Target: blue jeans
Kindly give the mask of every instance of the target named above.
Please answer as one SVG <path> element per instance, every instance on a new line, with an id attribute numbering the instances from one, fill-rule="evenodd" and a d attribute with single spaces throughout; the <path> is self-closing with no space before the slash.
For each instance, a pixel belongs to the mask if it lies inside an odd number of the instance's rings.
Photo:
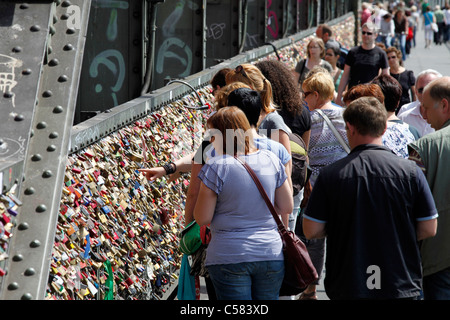
<path id="1" fill-rule="evenodd" d="M 278 300 L 279 293 L 284 276 L 284 261 L 269 261 L 247 262 L 232 264 L 211 265 L 207 267 L 211 279 L 214 285 L 218 300 Z"/>
<path id="2" fill-rule="evenodd" d="M 386 48 L 390 47 L 392 42 L 392 37 L 388 35 L 379 35 L 376 40 L 376 42 L 380 42 L 384 44 Z"/>
<path id="3" fill-rule="evenodd" d="M 304 189 L 302 189 L 297 195 L 293 197 L 293 201 L 294 203 L 293 207 L 293 211 L 289 216 L 289 226 L 288 224 L 289 230 L 294 231 L 300 211 L 300 205 L 303 199 Z"/>
<path id="4" fill-rule="evenodd" d="M 406 60 L 406 35 L 404 34 L 395 34 L 395 36 L 393 40 L 391 41 L 395 41 L 395 38 L 399 38 L 400 50 L 402 54 L 402 59 L 403 61 Z"/>
<path id="5" fill-rule="evenodd" d="M 448 268 L 430 275 L 423 278 L 423 294 L 425 300 L 450 300 L 450 266 Z"/>

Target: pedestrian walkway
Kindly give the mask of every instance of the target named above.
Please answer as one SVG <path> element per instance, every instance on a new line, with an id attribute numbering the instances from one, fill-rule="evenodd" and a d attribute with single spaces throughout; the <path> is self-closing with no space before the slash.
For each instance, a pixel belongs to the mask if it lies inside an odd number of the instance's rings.
<path id="1" fill-rule="evenodd" d="M 450 76 L 450 42 L 440 45 L 436 45 L 433 43 L 429 48 L 425 48 L 425 39 L 423 30 L 418 30 L 416 37 L 416 47 L 411 48 L 411 53 L 404 63 L 405 68 L 413 71 L 416 77 L 421 71 L 428 69 L 433 69 L 440 72 L 443 76 Z"/>

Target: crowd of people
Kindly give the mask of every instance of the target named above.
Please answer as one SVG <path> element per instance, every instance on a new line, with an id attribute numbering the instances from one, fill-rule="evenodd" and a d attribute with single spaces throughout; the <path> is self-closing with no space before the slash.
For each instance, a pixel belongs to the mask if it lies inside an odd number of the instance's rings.
<path id="1" fill-rule="evenodd" d="M 215 111 L 207 121 L 204 141 L 196 152 L 163 167 L 140 169 L 150 181 L 165 175 L 192 172 L 185 207 L 186 226 L 194 220 L 201 226 L 209 226 L 212 239 L 192 255 L 192 264 L 206 280 L 209 299 L 241 300 L 262 299 L 287 299 L 316 300 L 318 280 L 307 287 L 300 296 L 279 296 L 284 274 L 283 246 L 276 224 L 255 183 L 241 162 L 247 163 L 256 174 L 286 227 L 295 232 L 305 243 L 320 279 L 325 266 L 325 289 L 329 299 L 450 299 L 450 174 L 448 168 L 450 157 L 450 78 L 430 68 L 416 75 L 402 65 L 409 52 L 400 44 L 408 42 L 394 25 L 394 33 L 389 35 L 382 34 L 383 27 L 368 16 L 361 26 L 361 44 L 347 50 L 335 41 L 330 26 L 318 25 L 315 37 L 307 44 L 307 56 L 291 71 L 281 61 L 271 60 L 242 64 L 234 68 L 220 70 L 211 80 L 215 101 Z M 289 137 L 293 132 L 301 137 L 306 145 L 310 175 L 300 193 L 293 192 L 295 166 L 292 160 L 293 149 Z M 390 14 L 407 33 L 410 23 L 400 21 L 410 16 L 400 2 L 396 8 L 387 8 L 380 21 Z M 400 48 L 389 45 L 391 38 L 399 36 Z M 364 3 L 363 10 L 371 10 L 370 5 Z M 419 11 L 429 12 L 425 4 Z"/>
<path id="2" fill-rule="evenodd" d="M 389 6 L 381 2 L 367 3 L 363 3 L 363 9 L 361 13 L 361 22 L 364 23 L 371 20 L 376 24 L 379 29 L 378 36 L 376 40 L 377 44 L 385 48 L 393 46 L 400 50 L 402 55 L 401 58 L 404 62 L 417 44 L 416 37 L 418 30 L 423 30 L 425 37 L 425 48 L 431 48 L 431 44 L 440 45 L 450 42 L 450 4 L 448 3 L 444 6 L 436 5 L 432 7 L 427 0 L 423 1 L 404 1 L 389 2 Z"/>

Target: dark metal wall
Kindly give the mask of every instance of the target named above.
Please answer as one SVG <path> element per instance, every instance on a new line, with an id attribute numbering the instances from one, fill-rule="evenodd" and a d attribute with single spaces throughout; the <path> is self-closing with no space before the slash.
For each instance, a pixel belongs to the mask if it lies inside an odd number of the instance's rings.
<path id="1" fill-rule="evenodd" d="M 115 0 L 94 0 L 92 2 L 75 116 L 75 125 L 100 113 L 140 96 L 142 92 L 149 92 L 162 87 L 173 79 L 181 79 L 215 65 L 240 53 L 252 49 L 310 28 L 315 25 L 334 19 L 351 11 L 353 1 L 349 0 L 221 0 L 172 0 L 160 1 L 138 0 L 123 1 Z"/>
<path id="2" fill-rule="evenodd" d="M 75 117 L 75 122 L 77 123 L 91 117 L 100 112 L 123 103 L 139 95 L 142 82 L 141 76 L 142 70 L 141 58 L 142 52 L 142 10 L 143 6 L 141 0 L 125 1 L 97 0 L 92 2 L 89 19 L 87 39 L 85 49 Z"/>

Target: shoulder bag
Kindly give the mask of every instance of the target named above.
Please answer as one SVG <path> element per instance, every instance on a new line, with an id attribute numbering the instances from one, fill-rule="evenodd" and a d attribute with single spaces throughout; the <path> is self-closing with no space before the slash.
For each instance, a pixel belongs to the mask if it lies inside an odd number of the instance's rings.
<path id="1" fill-rule="evenodd" d="M 274 218 L 276 222 L 283 244 L 283 248 L 285 271 L 283 282 L 280 291 L 280 296 L 296 295 L 304 291 L 307 286 L 318 279 L 318 275 L 314 266 L 311 260 L 305 244 L 291 231 L 287 231 L 265 191 L 254 171 L 243 161 L 235 156 L 235 159 L 241 163 L 246 169 L 254 181 Z"/>
<path id="2" fill-rule="evenodd" d="M 431 28 L 432 28 L 434 32 L 438 32 L 439 30 L 438 26 L 435 22 L 434 23 L 430 17 L 430 15 L 426 14 L 424 15 L 427 21 L 430 22 L 431 26 Z"/>
<path id="3" fill-rule="evenodd" d="M 304 69 L 306 65 L 306 59 L 304 59 L 303 62 L 301 70 L 299 74 L 298 84 L 300 87 L 301 90 L 302 77 Z"/>
<path id="4" fill-rule="evenodd" d="M 332 124 L 331 120 L 327 117 L 323 111 L 319 109 L 315 109 L 322 117 L 325 121 L 329 127 L 332 131 L 336 138 L 343 148 L 347 153 L 350 153 L 351 150 L 342 137 L 338 132 L 334 125 Z"/>

